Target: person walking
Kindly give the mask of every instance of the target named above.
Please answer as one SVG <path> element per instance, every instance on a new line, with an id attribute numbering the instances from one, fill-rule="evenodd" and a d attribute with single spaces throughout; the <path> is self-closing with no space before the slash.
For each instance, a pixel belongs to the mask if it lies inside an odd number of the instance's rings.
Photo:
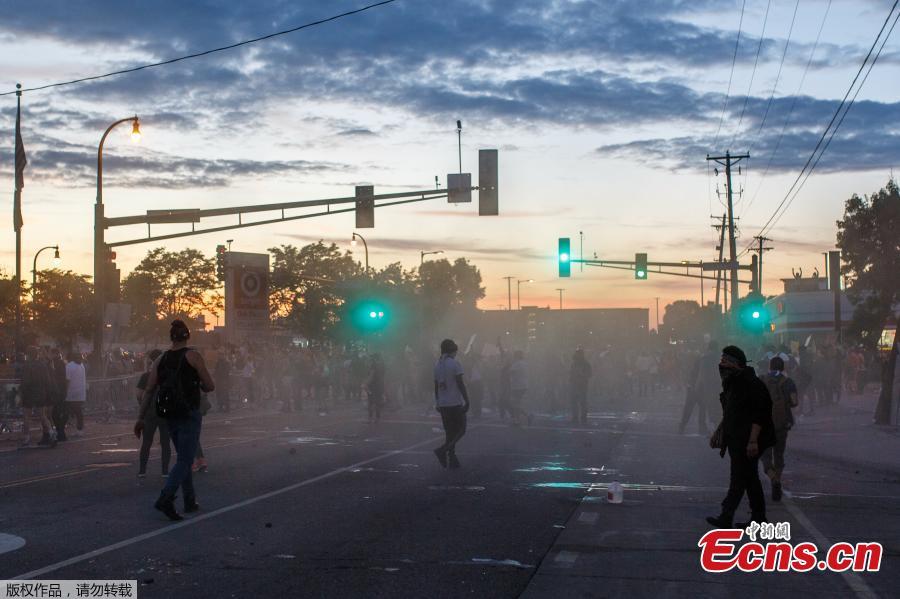
<path id="1" fill-rule="evenodd" d="M 793 380 L 785 375 L 785 361 L 779 356 L 775 356 L 770 361 L 768 373 L 761 378 L 769 393 L 772 403 L 772 417 L 774 428 L 775 441 L 774 445 L 764 450 L 761 457 L 764 471 L 771 481 L 772 489 L 772 500 L 778 502 L 782 497 L 782 487 L 781 480 L 784 467 L 784 455 L 788 433 L 794 423 L 792 409 L 799 405 L 797 388 Z"/>
<path id="2" fill-rule="evenodd" d="M 53 402 L 52 386 L 49 368 L 47 362 L 42 359 L 40 349 L 36 347 L 29 347 L 26 354 L 26 358 L 21 370 L 19 392 L 21 396 L 24 415 L 23 422 L 24 446 L 28 446 L 30 442 L 29 418 L 31 414 L 36 412 L 39 416 L 42 432 L 42 436 L 37 445 L 55 447 L 57 442 L 56 432 L 53 428 L 50 418 Z"/>
<path id="3" fill-rule="evenodd" d="M 385 381 L 386 371 L 384 362 L 380 353 L 377 352 L 372 354 L 371 359 L 370 371 L 366 384 L 368 415 L 369 422 L 372 423 L 380 421 L 382 412 L 385 402 Z"/>
<path id="4" fill-rule="evenodd" d="M 145 414 L 143 436 L 139 454 L 139 467 L 138 478 L 146 477 L 146 469 L 151 449 L 156 431 L 159 430 L 159 442 L 161 453 L 162 476 L 168 476 L 171 457 L 171 446 L 168 425 L 165 419 L 158 416 L 155 409 L 151 407 Z M 141 376 L 136 386 L 137 401 L 140 407 L 145 391 L 147 387 L 153 365 L 163 352 L 158 349 L 153 349 L 147 356 L 146 370 Z"/>
<path id="5" fill-rule="evenodd" d="M 569 379 L 571 398 L 571 410 L 572 422 L 576 424 L 587 425 L 587 394 L 589 382 L 592 375 L 592 369 L 585 357 L 583 348 L 578 348 L 574 353 L 571 366 Z"/>
<path id="6" fill-rule="evenodd" d="M 59 349 L 54 349 L 51 353 L 51 358 L 49 362 L 49 368 L 51 379 L 50 391 L 52 395 L 51 419 L 57 435 L 57 441 L 62 442 L 68 441 L 65 431 L 68 418 L 66 403 L 67 382 L 66 375 L 66 364 Z"/>
<path id="7" fill-rule="evenodd" d="M 513 355 L 513 360 L 509 368 L 510 388 L 510 394 L 509 409 L 514 425 L 518 426 L 521 425 L 523 420 L 531 425 L 532 416 L 525 409 L 523 405 L 528 389 L 528 367 L 524 357 L 524 353 L 520 350 L 516 350 Z"/>
<path id="8" fill-rule="evenodd" d="M 442 467 L 456 469 L 461 466 L 456 453 L 456 445 L 466 432 L 466 414 L 470 406 L 469 398 L 463 378 L 463 367 L 457 359 L 458 347 L 454 341 L 446 339 L 441 342 L 440 349 L 441 355 L 434 368 L 434 394 L 437 411 L 440 413 L 445 434 L 445 443 L 433 451 Z"/>
<path id="9" fill-rule="evenodd" d="M 757 377 L 752 367 L 748 367 L 746 354 L 734 345 L 723 348 L 719 366 L 723 389 L 720 397 L 723 413 L 722 420 L 710 439 L 710 446 L 719 449 L 722 457 L 728 452 L 730 460 L 730 475 L 729 488 L 719 516 L 706 518 L 708 523 L 718 528 L 732 528 L 734 515 L 746 492 L 751 510 L 751 519 L 758 523 L 767 522 L 765 500 L 758 474 L 759 454 L 774 445 L 775 439 L 772 417 L 772 402 L 765 384 Z M 738 528 L 745 528 L 750 523 L 741 523 Z"/>
<path id="10" fill-rule="evenodd" d="M 712 408 L 711 399 L 717 395 L 720 384 L 717 373 L 718 356 L 717 351 L 717 344 L 715 340 L 709 342 L 706 351 L 696 359 L 688 377 L 685 403 L 679 427 L 679 434 L 683 434 L 692 415 L 695 406 L 697 407 L 698 429 L 699 434 L 703 435 L 708 434 L 707 422 L 709 418 L 707 410 Z"/>
<path id="11" fill-rule="evenodd" d="M 66 422 L 73 414 L 75 418 L 76 430 L 72 432 L 72 437 L 81 437 L 84 433 L 84 407 L 87 397 L 87 376 L 81 352 L 73 351 L 69 354 L 65 369 L 66 384 L 65 409 L 65 416 Z"/>
<path id="12" fill-rule="evenodd" d="M 160 356 L 151 367 L 139 414 L 139 418 L 134 427 L 135 434 L 139 439 L 144 429 L 148 412 L 153 402 L 158 415 L 165 418 L 178 457 L 154 506 L 171 520 L 175 521 L 184 519 L 174 507 L 177 490 L 182 488 L 185 513 L 199 510 L 192 478 L 192 465 L 197 451 L 202 423 L 202 417 L 199 410 L 201 390 L 208 393 L 215 390 L 215 384 L 207 369 L 202 354 L 186 345 L 191 336 L 187 326 L 182 320 L 174 320 L 170 329 L 171 348 Z"/>

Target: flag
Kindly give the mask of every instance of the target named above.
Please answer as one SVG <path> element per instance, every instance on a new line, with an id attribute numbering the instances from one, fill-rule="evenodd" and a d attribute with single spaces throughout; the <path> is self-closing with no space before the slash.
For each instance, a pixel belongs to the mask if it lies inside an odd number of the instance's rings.
<path id="1" fill-rule="evenodd" d="M 22 228 L 23 224 L 21 209 L 21 191 L 24 186 L 24 170 L 27 163 L 27 159 L 21 135 L 20 124 L 20 105 L 17 109 L 15 136 L 15 186 L 14 209 L 14 230 L 18 232 Z"/>

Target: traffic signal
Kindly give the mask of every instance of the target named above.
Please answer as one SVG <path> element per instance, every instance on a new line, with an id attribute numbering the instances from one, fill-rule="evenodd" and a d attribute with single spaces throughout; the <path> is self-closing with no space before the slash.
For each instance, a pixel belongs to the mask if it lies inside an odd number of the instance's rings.
<path id="1" fill-rule="evenodd" d="M 495 149 L 483 149 L 479 151 L 479 178 L 478 182 L 479 190 L 479 216 L 499 215 L 498 190 L 498 151 Z"/>
<path id="2" fill-rule="evenodd" d="M 648 262 L 646 253 L 635 253 L 635 279 L 640 280 L 646 280 L 648 277 L 648 273 L 647 264 Z"/>
<path id="3" fill-rule="evenodd" d="M 391 312 L 386 303 L 378 300 L 367 300 L 358 302 L 351 312 L 352 323 L 356 329 L 362 332 L 377 332 L 385 329 L 388 325 L 391 319 Z"/>
<path id="4" fill-rule="evenodd" d="M 355 206 L 356 228 L 374 228 L 374 210 L 375 206 L 374 195 L 374 186 L 369 185 L 355 186 L 355 193 L 356 201 Z"/>
<path id="5" fill-rule="evenodd" d="M 753 294 L 744 298 L 737 311 L 738 322 L 741 328 L 748 333 L 759 334 L 770 332 L 771 328 L 771 320 L 769 312 L 765 305 L 763 298 L 757 294 Z"/>
<path id="6" fill-rule="evenodd" d="M 558 243 L 558 259 L 559 277 L 570 277 L 571 269 L 570 238 L 559 238 Z"/>
<path id="7" fill-rule="evenodd" d="M 226 251 L 226 246 L 222 245 L 218 245 L 216 248 L 216 276 L 219 282 L 225 282 Z"/>

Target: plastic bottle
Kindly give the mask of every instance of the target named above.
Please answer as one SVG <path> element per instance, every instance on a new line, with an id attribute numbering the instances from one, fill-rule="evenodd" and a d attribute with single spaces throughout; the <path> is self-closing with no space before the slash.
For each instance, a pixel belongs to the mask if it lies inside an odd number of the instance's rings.
<path id="1" fill-rule="evenodd" d="M 621 484 L 617 481 L 613 481 L 609 486 L 607 492 L 607 503 L 619 504 L 623 502 L 623 498 L 624 490 Z"/>

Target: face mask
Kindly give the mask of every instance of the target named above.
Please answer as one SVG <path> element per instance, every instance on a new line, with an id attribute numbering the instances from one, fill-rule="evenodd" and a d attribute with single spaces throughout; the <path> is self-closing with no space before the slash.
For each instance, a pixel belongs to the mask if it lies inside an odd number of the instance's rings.
<path id="1" fill-rule="evenodd" d="M 718 366 L 719 370 L 720 378 L 724 381 L 734 373 L 734 369 L 721 365 Z"/>

